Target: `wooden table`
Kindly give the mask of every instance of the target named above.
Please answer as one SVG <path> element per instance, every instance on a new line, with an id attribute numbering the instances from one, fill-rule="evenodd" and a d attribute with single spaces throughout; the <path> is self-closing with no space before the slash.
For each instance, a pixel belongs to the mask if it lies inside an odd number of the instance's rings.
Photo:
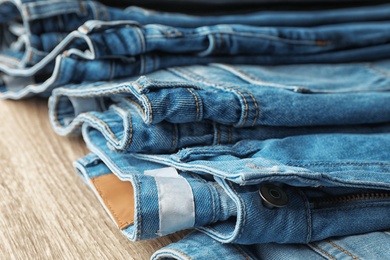
<path id="1" fill-rule="evenodd" d="M 150 241 L 145 241 L 133 243 L 126 239 L 107 215 L 95 196 L 91 191 L 74 172 L 72 162 L 88 152 L 81 138 L 77 137 L 60 137 L 51 128 L 47 113 L 47 100 L 35 98 L 19 101 L 0 100 L 0 255 L 0 259 L 148 259 L 155 250 L 179 239 L 182 235 L 177 234 Z"/>

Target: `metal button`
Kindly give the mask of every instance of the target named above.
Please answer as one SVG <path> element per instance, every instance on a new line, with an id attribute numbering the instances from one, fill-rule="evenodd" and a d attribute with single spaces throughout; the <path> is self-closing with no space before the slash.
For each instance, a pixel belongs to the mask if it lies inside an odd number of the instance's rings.
<path id="1" fill-rule="evenodd" d="M 288 197 L 286 193 L 279 187 L 275 185 L 267 183 L 260 186 L 259 193 L 261 197 L 263 200 L 265 206 L 270 208 L 279 207 L 283 207 L 287 205 L 288 201 Z"/>

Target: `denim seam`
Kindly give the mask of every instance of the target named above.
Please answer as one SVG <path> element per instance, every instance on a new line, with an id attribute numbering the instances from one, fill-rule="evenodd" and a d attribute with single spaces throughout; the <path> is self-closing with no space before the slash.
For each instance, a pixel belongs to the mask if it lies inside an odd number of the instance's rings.
<path id="1" fill-rule="evenodd" d="M 209 229 L 212 233 L 212 237 L 216 237 L 213 235 L 216 235 L 220 237 L 222 237 L 223 241 L 227 239 L 227 235 L 215 229 L 215 228 L 211 226 L 208 226 L 204 227 L 200 227 L 196 229 L 210 234 Z M 232 188 L 229 183 L 225 182 L 230 188 L 231 192 L 233 192 L 240 201 L 241 205 L 243 209 L 241 210 L 243 213 L 244 220 L 241 224 L 240 222 L 241 226 L 245 224 L 246 213 L 245 210 L 245 205 L 243 202 L 241 197 L 239 197 L 236 191 L 232 189 Z M 239 234 L 234 237 L 235 240 L 239 238 L 240 235 L 242 235 L 243 229 L 242 227 L 241 230 Z M 240 226 L 238 222 L 237 224 L 236 222 L 233 232 L 236 231 L 238 225 L 239 226 Z M 230 193 L 227 193 L 230 198 L 232 196 L 228 194 Z M 231 236 L 231 234 L 228 234 L 228 236 Z M 232 241 L 228 242 L 230 243 L 234 242 Z M 236 213 L 239 214 L 239 213 L 240 212 Z"/>
<path id="2" fill-rule="evenodd" d="M 312 223 L 310 207 L 310 203 L 306 195 L 305 195 L 301 189 L 297 189 L 299 194 L 301 197 L 304 203 L 305 210 L 306 216 L 306 226 L 307 224 L 306 231 L 306 243 L 308 243 L 311 241 L 312 233 Z"/>
<path id="3" fill-rule="evenodd" d="M 215 87 L 218 89 L 222 89 L 236 94 L 241 97 L 240 101 L 244 103 L 244 107 L 245 107 L 242 112 L 244 112 L 244 116 L 239 121 L 234 124 L 236 124 L 241 121 L 243 122 L 237 127 L 242 127 L 245 123 L 247 119 L 249 112 L 249 106 L 245 97 L 239 90 L 231 87 L 224 86 L 208 81 L 203 77 L 193 72 L 183 68 L 180 68 L 180 71 L 176 66 L 176 68 L 169 69 L 173 71 L 177 74 L 185 78 L 194 82 L 199 81 L 202 83 L 210 85 Z"/>
<path id="4" fill-rule="evenodd" d="M 216 45 L 217 41 L 216 37 L 214 33 L 210 33 L 211 38 L 212 36 L 213 42 L 215 44 L 212 44 L 209 40 L 209 45 L 207 49 L 206 49 L 208 53 L 207 54 L 213 53 L 217 46 Z M 210 44 L 212 48 L 210 50 L 208 49 L 210 46 Z"/>
<path id="5" fill-rule="evenodd" d="M 124 123 L 127 121 L 128 121 L 128 129 L 125 128 L 123 124 L 124 129 L 124 133 L 128 133 L 130 135 L 123 140 L 124 142 L 120 145 L 118 142 L 118 146 L 122 146 L 124 151 L 126 151 L 132 142 L 133 136 L 133 127 L 131 113 L 129 113 L 125 110 L 116 106 L 113 106 L 113 108 L 114 112 L 118 112 L 117 114 L 121 117 Z M 126 118 L 122 117 L 119 111 L 122 111 L 123 114 L 129 115 Z"/>
<path id="6" fill-rule="evenodd" d="M 368 206 L 367 204 L 359 206 L 360 205 L 348 206 L 343 206 L 343 210 L 351 210 L 368 208 L 387 207 L 389 206 L 390 202 L 381 202 L 369 201 L 371 202 Z M 333 207 L 321 208 L 317 209 L 313 209 L 313 211 L 320 212 L 325 212 L 329 211 L 331 212 L 335 210 L 335 209 L 334 205 Z"/>
<path id="7" fill-rule="evenodd" d="M 224 47 L 228 47 L 224 38 L 225 35 L 221 33 L 220 32 L 219 43 L 218 41 L 219 45 L 219 48 L 223 49 Z"/>
<path id="8" fill-rule="evenodd" d="M 145 53 L 146 51 L 146 45 L 145 38 L 141 30 L 140 29 L 140 28 L 133 26 L 135 27 L 133 27 L 136 33 L 138 34 L 140 42 L 141 52 L 139 53 Z"/>
<path id="9" fill-rule="evenodd" d="M 169 248 L 166 250 L 169 250 L 169 254 L 171 255 L 179 258 L 182 259 L 182 256 L 185 256 L 186 258 L 186 260 L 190 260 L 194 259 L 190 257 L 186 254 L 176 249 Z M 159 254 L 160 254 L 160 255 L 164 253 L 158 253 L 155 255 L 154 254 L 154 258 L 151 259 L 157 259 L 156 256 L 157 258 Z M 165 257 L 164 258 L 165 260 Z"/>
<path id="10" fill-rule="evenodd" d="M 335 241 L 327 240 L 325 241 L 330 244 L 344 253 L 356 260 L 360 259 L 347 250 L 334 242 Z"/>
<path id="11" fill-rule="evenodd" d="M 27 19 L 25 20 L 30 20 L 31 14 L 29 9 L 28 6 L 24 5 L 22 5 L 21 8 L 21 13 L 24 13 L 24 15 Z M 34 4 L 38 4 L 40 3 L 36 3 Z M 23 18 L 23 15 L 22 16 Z"/>
<path id="12" fill-rule="evenodd" d="M 256 123 L 259 116 L 259 107 L 257 102 L 253 94 L 247 90 L 244 91 L 252 98 L 255 108 L 255 112 L 256 110 L 253 122 L 251 126 L 254 127 Z"/>
<path id="13" fill-rule="evenodd" d="M 32 47 L 31 46 L 28 48 L 26 48 L 23 60 L 26 62 L 30 62 L 32 61 L 33 53 Z"/>
<path id="14" fill-rule="evenodd" d="M 58 118 L 58 110 L 57 108 L 59 104 L 60 100 L 60 98 L 64 95 L 60 94 L 54 100 L 53 107 L 53 120 L 57 128 L 65 128 L 60 122 Z M 77 124 L 75 123 L 75 127 L 79 126 L 81 122 Z M 77 118 L 74 118 L 73 121 L 74 123 L 76 120 Z M 52 100 L 54 99 L 50 99 L 49 98 L 49 103 Z M 78 115 L 81 116 L 82 114 Z"/>
<path id="15" fill-rule="evenodd" d="M 110 127 L 102 120 L 88 113 L 84 113 L 83 116 L 85 117 L 89 117 L 93 119 L 91 120 L 94 120 L 100 123 L 110 136 L 114 139 L 116 143 L 119 143 L 119 141 L 115 135 L 112 131 Z"/>
<path id="16" fill-rule="evenodd" d="M 130 91 L 131 93 L 132 91 L 134 96 L 139 99 L 142 103 L 141 107 L 143 114 L 145 117 L 145 121 L 147 124 L 151 124 L 153 121 L 153 110 L 152 105 L 150 101 L 147 96 L 148 95 L 142 94 L 138 96 L 133 92 L 135 91 L 137 94 L 138 92 L 132 85 L 133 91 L 131 89 Z M 142 87 L 138 81 L 135 81 L 131 83 L 134 84 L 136 84 L 138 89 L 142 89 Z M 147 111 L 145 110 L 147 107 Z M 119 90 L 118 92 L 120 92 Z M 146 107 L 145 105 L 146 103 Z"/>
<path id="17" fill-rule="evenodd" d="M 292 85 L 288 85 L 277 83 L 272 82 L 264 81 L 258 77 L 255 76 L 246 71 L 244 71 L 233 66 L 232 65 L 215 63 L 216 64 L 212 64 L 212 66 L 225 70 L 228 72 L 232 73 L 236 76 L 250 84 L 254 83 L 250 81 L 254 81 L 257 84 L 259 84 L 277 88 L 285 89 L 289 89 L 293 88 L 295 89 L 299 88 L 300 89 L 304 89 L 304 87 L 296 86 Z M 249 81 L 245 78 L 245 77 L 249 78 Z"/>
<path id="18" fill-rule="evenodd" d="M 102 11 L 104 18 L 105 21 L 108 21 L 109 19 L 107 9 L 106 7 L 101 5 L 100 7 Z"/>
<path id="19" fill-rule="evenodd" d="M 212 218 L 211 223 L 212 223 L 216 222 L 217 218 L 216 213 L 216 207 L 215 202 L 216 200 L 214 192 L 211 188 L 211 186 L 206 184 L 206 186 L 208 189 L 210 193 L 212 201 Z"/>
<path id="20" fill-rule="evenodd" d="M 241 196 L 239 196 L 238 192 L 234 189 L 232 184 L 229 182 L 224 182 L 229 186 L 233 193 L 235 193 L 236 196 L 239 200 L 241 205 L 238 205 L 243 208 L 239 211 L 241 211 L 243 215 L 242 216 L 242 221 L 239 226 L 238 224 L 239 230 L 240 228 L 239 232 L 234 238 L 235 241 L 239 240 L 242 235 L 244 231 L 244 228 L 243 228 L 246 224 L 246 206 Z M 238 213 L 238 210 L 237 211 Z"/>
<path id="21" fill-rule="evenodd" d="M 284 38 L 273 35 L 261 33 L 249 33 L 233 31 L 223 31 L 219 29 L 214 29 L 210 30 L 209 26 L 202 26 L 197 28 L 198 30 L 190 33 L 184 34 L 184 37 L 188 37 L 211 36 L 216 40 L 215 35 L 220 34 L 221 38 L 226 35 L 229 36 L 234 36 L 250 38 L 256 38 L 276 42 L 281 42 L 287 44 L 294 44 L 311 46 L 324 47 L 328 46 L 332 42 L 322 40 L 318 40 L 296 39 Z M 148 34 L 147 37 L 156 38 L 166 38 L 165 35 L 157 34 Z M 318 42 L 328 43 L 323 45 L 318 45 Z M 206 30 L 199 30 L 203 28 Z M 216 45 L 215 47 L 212 49 L 215 49 Z"/>
<path id="22" fill-rule="evenodd" d="M 390 163 L 382 162 L 314 162 L 316 163 L 299 164 L 295 164 L 287 163 L 288 166 L 302 167 L 303 166 L 309 166 L 326 165 L 324 166 L 333 165 L 353 165 L 360 166 L 367 165 L 378 165 L 389 166 L 390 164 Z"/>
<path id="23" fill-rule="evenodd" d="M 242 120 L 242 123 L 237 127 L 240 127 L 244 125 L 246 121 L 249 114 L 249 106 L 247 101 L 244 95 L 237 89 L 231 87 L 223 86 L 219 84 L 206 80 L 205 78 L 198 74 L 188 70 L 186 70 L 183 68 L 187 73 L 187 74 L 190 78 L 192 74 L 194 76 L 193 79 L 194 80 L 201 80 L 202 83 L 209 84 L 220 89 L 221 88 L 225 90 L 231 91 L 236 93 L 237 94 L 241 97 L 241 101 L 244 102 L 245 107 L 244 112 L 244 117 Z M 239 120 L 240 122 L 241 120 L 241 119 Z"/>
<path id="24" fill-rule="evenodd" d="M 371 63 L 364 63 L 365 68 L 366 67 L 371 71 L 382 76 L 387 77 L 385 78 L 390 79 L 390 73 L 381 69 L 376 66 L 375 66 Z"/>
<path id="25" fill-rule="evenodd" d="M 141 188 L 140 185 L 140 183 L 137 176 L 136 175 L 132 175 L 135 180 L 132 185 L 136 184 L 137 190 L 137 192 L 134 191 L 135 194 L 136 192 L 136 198 L 137 196 L 135 205 L 136 203 L 137 217 L 135 222 L 134 220 L 134 224 L 137 223 L 136 230 L 136 236 L 135 240 L 141 239 L 142 231 L 142 222 L 141 205 L 140 192 L 139 192 Z"/>
<path id="26" fill-rule="evenodd" d="M 148 122 L 151 123 L 153 122 L 153 110 L 152 105 L 150 101 L 146 95 L 142 95 L 143 99 L 142 100 L 147 104 L 148 108 L 148 115 L 149 119 Z M 146 112 L 144 111 L 145 115 L 146 115 Z M 143 108 L 143 110 L 146 110 L 144 108 Z"/>
<path id="27" fill-rule="evenodd" d="M 86 8 L 86 3 L 87 2 L 84 1 L 80 2 L 80 13 L 85 16 L 86 15 L 88 14 L 87 7 Z"/>
<path id="28" fill-rule="evenodd" d="M 240 127 L 244 126 L 247 121 L 248 120 L 250 107 L 246 97 L 242 92 L 246 92 L 254 102 L 255 110 L 255 117 L 252 124 L 252 128 L 254 126 L 257 120 L 259 113 L 259 108 L 256 100 L 254 96 L 248 90 L 239 88 L 240 87 L 229 87 L 220 85 L 220 84 L 209 81 L 200 75 L 191 71 L 188 72 L 191 73 L 197 77 L 199 77 L 204 83 L 212 85 L 216 87 L 225 89 L 226 90 L 230 90 L 237 93 L 239 95 L 240 95 L 245 105 L 245 115 L 243 119 L 241 124 L 236 127 Z"/>
<path id="29" fill-rule="evenodd" d="M 97 7 L 97 4 L 96 3 L 91 1 L 90 4 L 91 2 L 91 6 L 93 9 L 93 13 L 94 19 L 99 20 L 100 20 L 100 16 L 99 11 Z"/>
<path id="30" fill-rule="evenodd" d="M 325 255 L 327 258 L 333 260 L 337 260 L 337 259 L 321 248 L 316 244 L 314 243 L 309 243 L 308 246 L 310 248 L 314 251 L 321 254 Z M 326 258 L 324 256 L 322 257 Z"/>
<path id="31" fill-rule="evenodd" d="M 172 127 L 172 139 L 171 148 L 170 146 L 169 151 L 174 151 L 176 149 L 177 145 L 177 137 L 178 135 L 177 130 L 178 126 L 177 124 L 173 124 Z"/>
<path id="32" fill-rule="evenodd" d="M 129 102 L 130 104 L 127 105 L 132 106 L 136 106 L 138 108 L 137 111 L 141 111 L 145 117 L 145 112 L 142 106 L 141 105 L 130 98 L 128 97 L 123 97 L 123 99 L 125 102 Z"/>
<path id="33" fill-rule="evenodd" d="M 197 95 L 189 88 L 185 88 L 193 95 L 195 101 L 196 109 L 196 116 L 195 121 L 199 121 L 200 119 L 200 112 L 199 99 Z"/>

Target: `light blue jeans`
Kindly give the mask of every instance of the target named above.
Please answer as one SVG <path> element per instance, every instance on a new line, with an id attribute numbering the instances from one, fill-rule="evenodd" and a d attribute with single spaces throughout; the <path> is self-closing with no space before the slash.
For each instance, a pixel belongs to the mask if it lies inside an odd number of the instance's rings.
<path id="1" fill-rule="evenodd" d="M 226 259 L 237 260 L 260 259 L 264 260 L 271 259 L 289 259 L 293 260 L 308 259 L 336 259 L 340 260 L 359 259 L 389 259 L 388 245 L 390 241 L 390 231 L 383 231 L 344 237 L 331 238 L 307 244 L 278 244 L 274 243 L 250 245 L 226 244 L 222 244 L 215 241 L 206 235 L 199 232 L 194 232 L 179 241 L 157 251 L 151 258 L 152 260 L 163 259 L 176 259 L 180 260 L 199 259 Z"/>
<path id="2" fill-rule="evenodd" d="M 180 123 L 202 122 L 208 120 L 222 124 L 237 127 L 270 126 L 294 127 L 307 126 L 326 126 L 387 123 L 390 116 L 389 90 L 390 82 L 389 74 L 390 68 L 389 60 L 368 63 L 351 63 L 330 65 L 318 64 L 267 66 L 213 64 L 206 66 L 174 67 L 137 78 L 132 78 L 118 82 L 99 82 L 68 87 L 55 90 L 49 102 L 49 107 L 53 125 L 58 132 L 66 134 L 74 130 L 80 118 L 73 121 L 80 113 L 105 109 L 114 102 L 123 102 L 122 109 L 130 108 L 132 114 L 138 113 L 134 120 L 140 117 L 147 124 L 155 124 L 163 122 Z"/>
<path id="3" fill-rule="evenodd" d="M 108 8 L 93 2 L 68 1 L 64 2 L 36 1 L 19 3 L 18 8 L 28 10 L 27 15 L 22 12 L 23 25 L 11 31 L 20 33 L 7 38 L 18 38 L 1 55 L 0 69 L 4 74 L 0 87 L 1 97 L 17 99 L 35 94 L 48 95 L 53 88 L 66 84 L 87 81 L 108 80 L 114 78 L 142 74 L 172 66 L 210 63 L 215 62 L 256 64 L 283 64 L 290 63 L 367 61 L 388 58 L 390 35 L 387 30 L 388 17 L 385 10 L 390 9 L 390 5 L 367 8 L 355 8 L 336 11 L 322 11 L 314 13 L 288 12 L 254 13 L 246 15 L 211 17 L 197 17 L 181 15 L 169 15 L 162 13 L 151 13 L 135 8 L 123 10 Z M 78 74 L 71 75 L 76 70 L 90 72 L 90 77 Z M 307 28 L 293 26 L 318 26 Z M 79 25 L 78 30 L 68 33 Z M 94 62 L 89 60 L 100 59 Z"/>
<path id="4" fill-rule="evenodd" d="M 258 125 L 254 127 L 245 127 L 239 128 L 207 120 L 191 123 L 172 123 L 164 121 L 156 124 L 146 124 L 139 112 L 126 97 L 117 94 L 120 87 L 109 88 L 110 83 L 114 86 L 118 83 L 108 82 L 102 82 L 89 85 L 78 85 L 55 89 L 49 103 L 49 111 L 50 121 L 55 131 L 60 135 L 79 134 L 82 126 L 84 134 L 93 129 L 100 131 L 111 148 L 119 152 L 166 153 L 190 146 L 232 144 L 247 139 L 263 140 L 275 138 L 281 138 L 296 135 L 323 133 L 383 133 L 390 132 L 390 127 L 389 123 L 375 124 L 311 126 L 294 127 Z M 232 105 L 232 100 L 225 100 L 223 104 Z M 258 67 L 259 70 L 267 68 L 265 67 Z M 301 70 L 307 70 L 302 65 Z M 349 100 L 346 94 L 344 100 Z M 292 104 L 289 109 L 295 109 Z M 337 67 L 332 65 L 335 72 Z M 281 75 L 274 78 L 281 79 Z M 111 91 L 105 91 L 108 87 Z M 324 106 L 323 110 L 329 110 Z M 379 109 L 386 109 L 384 106 Z M 318 76 L 317 80 L 321 81 Z"/>
<path id="5" fill-rule="evenodd" d="M 157 155 L 128 153 L 120 154 L 107 147 L 106 141 L 99 131 L 93 130 L 83 137 L 90 150 L 94 153 L 78 161 L 74 166 L 88 184 L 91 178 L 113 173 L 123 182 L 131 182 L 134 189 L 134 222 L 122 227 L 121 231 L 131 240 L 148 239 L 180 230 L 194 227 L 221 243 L 253 244 L 268 243 L 308 243 L 334 237 L 366 233 L 390 228 L 390 223 L 387 217 L 390 212 L 390 165 L 388 160 L 390 139 L 390 134 L 328 134 L 304 135 L 261 141 L 245 140 L 231 146 L 207 146 L 183 149 L 174 154 L 163 154 Z"/>

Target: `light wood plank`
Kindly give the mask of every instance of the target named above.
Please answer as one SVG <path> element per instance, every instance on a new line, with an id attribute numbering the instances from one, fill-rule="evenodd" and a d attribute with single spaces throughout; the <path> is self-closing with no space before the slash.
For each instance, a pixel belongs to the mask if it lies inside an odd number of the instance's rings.
<path id="1" fill-rule="evenodd" d="M 109 218 L 91 191 L 74 172 L 71 163 L 88 152 L 81 138 L 77 137 L 65 137 L 57 136 L 51 128 L 47 114 L 47 100 L 34 98 L 29 100 L 17 101 L 0 100 L 0 107 L 0 259 L 149 259 L 150 255 L 159 248 L 179 239 L 181 235 L 177 234 L 150 241 L 132 243 L 125 238 Z"/>

